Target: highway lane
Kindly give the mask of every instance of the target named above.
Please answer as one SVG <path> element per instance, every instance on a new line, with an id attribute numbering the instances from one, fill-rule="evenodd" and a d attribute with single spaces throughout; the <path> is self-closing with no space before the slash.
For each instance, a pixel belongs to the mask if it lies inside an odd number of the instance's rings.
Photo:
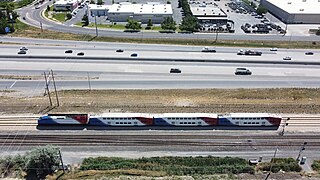
<path id="1" fill-rule="evenodd" d="M 26 20 L 20 20 L 26 23 L 33 26 L 40 27 L 40 21 L 44 29 L 48 29 L 60 32 L 65 32 L 79 34 L 85 34 L 94 35 L 96 34 L 95 29 L 91 28 L 84 28 L 72 26 L 68 26 L 46 19 L 41 16 L 41 12 L 45 9 L 48 4 L 52 4 L 52 1 L 49 1 L 40 6 L 40 9 L 34 9 L 34 6 L 32 5 L 23 8 L 19 10 L 20 18 L 26 17 Z M 214 34 L 209 33 L 207 34 L 203 33 L 187 34 L 183 34 L 179 33 L 169 34 L 153 32 L 126 33 L 121 31 L 111 30 L 105 30 L 99 29 L 99 36 L 101 36 L 131 38 L 141 39 L 146 38 L 162 38 L 173 39 L 171 38 L 180 39 L 209 39 L 214 40 L 217 36 Z M 267 35 L 255 34 L 245 35 L 223 34 L 221 32 L 218 36 L 218 39 L 231 40 L 245 40 L 278 41 L 320 41 L 320 36 L 316 36 L 312 35 L 308 36 L 296 36 L 292 35 L 288 36 L 278 35 Z"/>

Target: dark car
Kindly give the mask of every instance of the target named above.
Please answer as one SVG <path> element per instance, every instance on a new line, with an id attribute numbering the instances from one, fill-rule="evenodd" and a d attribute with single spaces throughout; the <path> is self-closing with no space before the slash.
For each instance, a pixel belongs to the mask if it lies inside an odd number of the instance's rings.
<path id="1" fill-rule="evenodd" d="M 116 52 L 124 52 L 124 50 L 122 49 L 117 49 Z"/>
<path id="2" fill-rule="evenodd" d="M 79 56 L 83 56 L 84 54 L 84 52 L 80 52 L 76 54 Z"/>
<path id="3" fill-rule="evenodd" d="M 20 50 L 22 51 L 26 51 L 29 50 L 25 47 L 21 47 Z"/>
<path id="4" fill-rule="evenodd" d="M 21 50 L 17 53 L 20 54 L 26 54 L 26 51 L 25 50 Z"/>
<path id="5" fill-rule="evenodd" d="M 71 50 L 66 50 L 65 53 L 73 53 L 73 51 Z"/>
<path id="6" fill-rule="evenodd" d="M 132 52 L 131 57 L 138 57 L 138 54 L 137 53 L 133 53 Z"/>
<path id="7" fill-rule="evenodd" d="M 306 52 L 305 55 L 314 55 L 314 53 L 312 52 Z"/>
<path id="8" fill-rule="evenodd" d="M 170 73 L 181 73 L 181 70 L 177 68 L 171 68 L 170 71 Z"/>

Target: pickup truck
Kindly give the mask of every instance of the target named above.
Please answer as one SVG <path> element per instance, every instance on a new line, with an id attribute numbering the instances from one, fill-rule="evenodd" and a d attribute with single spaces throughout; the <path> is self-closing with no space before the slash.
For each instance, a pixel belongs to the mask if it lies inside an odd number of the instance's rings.
<path id="1" fill-rule="evenodd" d="M 215 53 L 217 51 L 214 49 L 212 49 L 208 47 L 204 47 L 201 52 L 211 53 Z"/>

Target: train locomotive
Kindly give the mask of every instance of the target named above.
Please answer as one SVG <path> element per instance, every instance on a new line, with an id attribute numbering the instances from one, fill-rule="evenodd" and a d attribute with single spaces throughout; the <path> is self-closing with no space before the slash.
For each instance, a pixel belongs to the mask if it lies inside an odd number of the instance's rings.
<path id="1" fill-rule="evenodd" d="M 38 119 L 38 126 L 62 125 L 74 125 L 97 126 L 124 127 L 138 127 L 153 126 L 188 127 L 214 127 L 223 126 L 246 127 L 279 126 L 281 122 L 281 116 L 272 114 L 264 113 L 239 113 L 221 114 L 199 113 L 168 113 L 158 114 L 136 113 L 108 113 L 99 115 L 79 114 L 50 114 L 43 116 Z"/>

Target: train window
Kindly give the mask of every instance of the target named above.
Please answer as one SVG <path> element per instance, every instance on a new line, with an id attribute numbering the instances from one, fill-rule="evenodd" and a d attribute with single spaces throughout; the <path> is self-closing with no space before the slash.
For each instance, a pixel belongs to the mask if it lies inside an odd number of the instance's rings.
<path id="1" fill-rule="evenodd" d="M 248 124 L 251 124 L 251 122 L 248 122 Z"/>
<path id="2" fill-rule="evenodd" d="M 172 120 L 172 124 L 175 124 L 174 120 L 173 122 Z"/>
<path id="3" fill-rule="evenodd" d="M 252 120 L 252 118 L 247 118 L 250 120 Z"/>
<path id="4" fill-rule="evenodd" d="M 242 120 L 245 118 L 240 118 Z"/>
<path id="5" fill-rule="evenodd" d="M 134 124 L 137 124 L 137 122 L 134 122 Z"/>
<path id="6" fill-rule="evenodd" d="M 111 124 L 111 122 L 108 122 L 108 124 Z"/>
<path id="7" fill-rule="evenodd" d="M 201 124 L 200 120 L 198 123 L 199 124 Z"/>
<path id="8" fill-rule="evenodd" d="M 120 124 L 123 124 L 123 122 L 120 122 Z"/>
<path id="9" fill-rule="evenodd" d="M 244 124 L 247 124 L 247 122 L 244 122 Z"/>
<path id="10" fill-rule="evenodd" d="M 248 120 L 248 118 L 243 118 L 246 120 Z"/>
<path id="11" fill-rule="evenodd" d="M 106 120 L 108 118 L 103 118 L 103 120 Z"/>
<path id="12" fill-rule="evenodd" d="M 262 122 L 262 124 L 265 124 L 265 122 Z"/>
<path id="13" fill-rule="evenodd" d="M 124 122 L 124 124 L 127 124 L 127 122 Z"/>
<path id="14" fill-rule="evenodd" d="M 254 122 L 257 124 L 259 124 L 259 122 Z"/>
<path id="15" fill-rule="evenodd" d="M 183 124 L 183 122 L 179 122 L 179 124 Z"/>
<path id="16" fill-rule="evenodd" d="M 235 120 L 235 118 L 230 118 L 233 120 Z"/>
<path id="17" fill-rule="evenodd" d="M 166 118 L 169 120 L 171 120 L 171 118 Z"/>
<path id="18" fill-rule="evenodd" d="M 119 124 L 119 122 L 116 122 L 116 124 Z"/>
<path id="19" fill-rule="evenodd" d="M 191 124 L 191 122 L 188 122 L 188 124 Z"/>
<path id="20" fill-rule="evenodd" d="M 128 124 L 131 124 L 131 122 L 128 122 Z"/>
<path id="21" fill-rule="evenodd" d="M 235 124 L 239 124 L 239 122 L 235 122 Z"/>
<path id="22" fill-rule="evenodd" d="M 192 124 L 195 124 L 195 122 L 192 122 Z"/>

